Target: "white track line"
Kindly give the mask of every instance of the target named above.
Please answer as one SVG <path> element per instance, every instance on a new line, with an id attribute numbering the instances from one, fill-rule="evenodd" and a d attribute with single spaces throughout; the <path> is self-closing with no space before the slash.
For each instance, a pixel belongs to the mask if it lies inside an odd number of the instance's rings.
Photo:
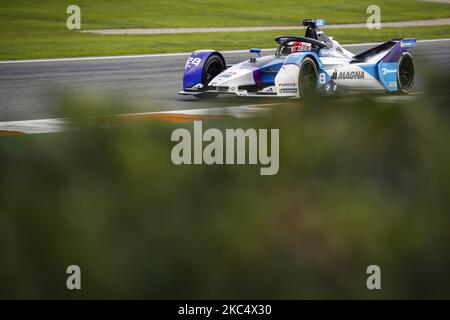
<path id="1" fill-rule="evenodd" d="M 31 63 L 43 63 L 64 62 L 87 61 L 105 60 L 126 59 L 153 58 L 187 56 L 191 53 L 166 53 L 164 54 L 151 54 L 133 55 L 111 56 L 90 57 L 68 58 L 42 59 L 22 60 L 0 61 L 0 64 L 8 64 Z M 350 47 L 365 46 L 381 44 L 378 42 L 374 42 L 372 43 L 362 43 L 348 44 L 342 45 L 345 47 Z M 444 39 L 419 40 L 418 43 L 449 42 L 450 38 Z M 248 48 L 247 50 L 237 50 L 221 51 L 222 53 L 227 54 L 244 53 L 248 52 Z M 262 51 L 268 51 L 275 50 L 275 48 L 267 48 Z"/>
<path id="2" fill-rule="evenodd" d="M 43 59 L 22 60 L 0 61 L 0 64 L 7 64 L 30 63 L 40 63 L 63 62 L 83 61 L 100 60 L 104 60 L 127 59 L 152 58 L 171 57 L 188 56 L 192 53 L 174 53 L 152 54 L 132 55 L 110 56 L 90 57 L 68 58 Z M 227 54 L 240 53 L 244 53 L 249 51 L 247 50 L 232 50 L 228 51 L 220 51 L 223 53 Z M 274 49 L 263 49 L 263 51 L 270 50 L 275 50 Z"/>
<path id="3" fill-rule="evenodd" d="M 167 34 L 210 33 L 233 32 L 250 32 L 284 30 L 304 30 L 306 27 L 290 26 L 256 26 L 254 27 L 214 27 L 192 28 L 132 28 L 110 29 L 99 29 L 81 30 L 80 33 L 88 33 L 108 35 L 144 35 Z M 444 18 L 442 19 L 433 19 L 409 21 L 387 22 L 382 22 L 382 27 L 398 27 L 419 26 L 450 25 L 450 18 Z M 365 23 L 351 23 L 347 24 L 336 24 L 326 25 L 321 28 L 325 29 L 337 29 L 360 28 L 366 28 L 367 24 Z"/>

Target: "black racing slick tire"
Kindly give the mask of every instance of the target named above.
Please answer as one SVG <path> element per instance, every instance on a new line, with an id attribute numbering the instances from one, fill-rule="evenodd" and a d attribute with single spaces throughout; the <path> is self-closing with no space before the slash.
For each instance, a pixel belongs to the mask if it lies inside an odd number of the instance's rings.
<path id="1" fill-rule="evenodd" d="M 300 98 L 305 99 L 309 99 L 315 96 L 317 91 L 318 70 L 315 62 L 311 57 L 306 57 L 302 62 L 299 73 L 298 83 Z"/>
<path id="2" fill-rule="evenodd" d="M 407 94 L 411 92 L 414 86 L 415 78 L 415 68 L 413 59 L 412 55 L 408 52 L 404 52 L 401 56 L 399 60 L 399 65 L 397 73 L 397 77 L 398 89 L 397 94 Z"/>
<path id="3" fill-rule="evenodd" d="M 208 84 L 218 75 L 226 69 L 225 63 L 222 57 L 219 54 L 215 53 L 208 57 L 204 65 L 202 73 L 202 83 L 204 88 L 208 88 Z M 210 99 L 218 97 L 218 93 L 204 92 L 206 93 L 201 93 L 195 96 L 200 99 Z"/>

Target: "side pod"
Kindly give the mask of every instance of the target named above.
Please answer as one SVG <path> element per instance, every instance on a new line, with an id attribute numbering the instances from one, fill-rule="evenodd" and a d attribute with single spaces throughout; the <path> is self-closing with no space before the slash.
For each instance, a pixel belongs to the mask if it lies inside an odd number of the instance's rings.
<path id="1" fill-rule="evenodd" d="M 324 68 L 319 57 L 315 53 L 311 52 L 300 52 L 289 55 L 281 68 L 275 79 L 275 83 L 277 91 L 277 95 L 287 97 L 300 97 L 300 89 L 298 85 L 298 81 L 300 69 L 302 65 L 303 61 L 306 57 L 311 57 L 317 63 L 318 79 L 317 83 L 318 89 L 331 79 L 324 70 Z"/>

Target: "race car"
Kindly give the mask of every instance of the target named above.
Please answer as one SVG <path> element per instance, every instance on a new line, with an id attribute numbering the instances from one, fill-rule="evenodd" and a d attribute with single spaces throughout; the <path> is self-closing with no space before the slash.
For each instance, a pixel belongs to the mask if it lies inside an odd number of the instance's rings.
<path id="1" fill-rule="evenodd" d="M 266 96 L 307 98 L 318 94 L 331 95 L 341 92 L 363 91 L 408 94 L 414 87 L 415 71 L 413 57 L 407 50 L 416 46 L 416 39 L 407 38 L 390 40 L 356 55 L 343 48 L 338 42 L 329 37 L 319 28 L 326 23 L 323 19 L 316 20 L 308 19 L 303 21 L 306 31 L 305 36 L 284 35 L 275 38 L 278 46 L 273 56 L 261 56 L 261 49 L 249 49 L 250 59 L 236 65 L 228 66 L 222 53 L 212 50 L 193 51 L 186 64 L 183 81 L 183 89 L 179 94 L 190 95 L 200 98 L 212 98 L 222 94 L 231 94 L 244 97 Z"/>

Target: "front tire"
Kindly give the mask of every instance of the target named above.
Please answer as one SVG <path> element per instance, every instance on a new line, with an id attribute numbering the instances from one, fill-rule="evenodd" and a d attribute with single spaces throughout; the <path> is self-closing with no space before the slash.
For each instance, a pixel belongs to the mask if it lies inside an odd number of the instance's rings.
<path id="1" fill-rule="evenodd" d="M 210 55 L 206 61 L 203 68 L 202 75 L 202 83 L 205 89 L 207 89 L 210 82 L 218 75 L 226 69 L 226 66 L 224 61 L 220 55 L 215 53 Z M 201 93 L 195 96 L 200 99 L 210 99 L 218 97 L 218 93 L 213 93 L 207 92 L 205 93 Z"/>
<path id="2" fill-rule="evenodd" d="M 411 92 L 414 86 L 415 78 L 415 68 L 413 59 L 412 55 L 408 52 L 404 52 L 399 60 L 399 65 L 398 69 L 397 76 L 398 89 L 397 94 L 407 94 Z"/>
<path id="3" fill-rule="evenodd" d="M 309 99 L 315 96 L 317 91 L 317 85 L 318 73 L 316 64 L 314 60 L 310 57 L 306 57 L 303 61 L 300 69 L 298 81 L 299 90 L 300 98 Z"/>

